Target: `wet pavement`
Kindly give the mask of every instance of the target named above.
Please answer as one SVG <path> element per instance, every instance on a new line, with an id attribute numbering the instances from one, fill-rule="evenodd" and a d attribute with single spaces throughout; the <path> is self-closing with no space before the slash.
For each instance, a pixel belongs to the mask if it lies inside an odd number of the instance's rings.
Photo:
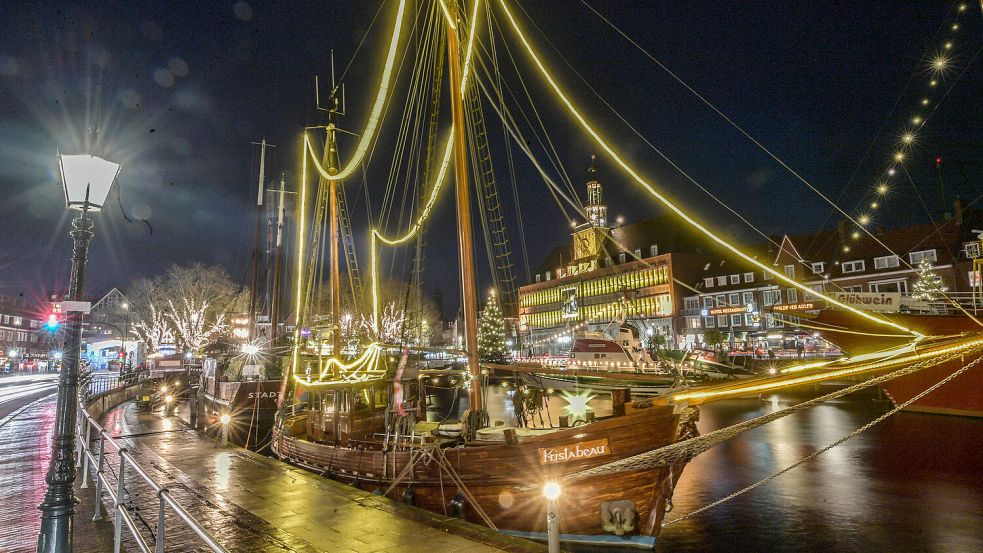
<path id="1" fill-rule="evenodd" d="M 289 465 L 239 448 L 226 448 L 189 430 L 179 417 L 164 417 L 159 413 L 139 413 L 131 402 L 110 410 L 104 417 L 104 428 L 121 437 L 120 442 L 138 453 L 143 467 L 161 484 L 230 551 L 266 552 L 273 551 L 364 553 L 395 551 L 403 553 L 525 551 L 542 551 L 541 545 L 508 537 L 478 526 L 411 507 L 341 484 Z M 168 551 L 205 551 L 202 541 L 169 514 L 165 523 Z M 145 535 L 150 539 L 156 524 L 156 498 L 147 486 L 129 487 L 131 501 L 143 514 Z M 110 456 L 115 471 L 115 456 Z"/>
<path id="2" fill-rule="evenodd" d="M 50 441 L 54 426 L 55 394 L 40 399 L 25 400 L 19 407 L 0 418 L 0 487 L 3 491 L 0 495 L 0 551 L 7 553 L 35 552 L 41 517 L 36 507 L 43 499 L 45 488 L 44 479 L 50 457 Z M 100 553 L 112 550 L 112 525 L 107 522 L 92 523 L 91 519 L 94 507 L 91 490 L 81 490 L 76 484 L 76 493 L 80 500 L 73 523 L 75 527 L 75 553 Z"/>

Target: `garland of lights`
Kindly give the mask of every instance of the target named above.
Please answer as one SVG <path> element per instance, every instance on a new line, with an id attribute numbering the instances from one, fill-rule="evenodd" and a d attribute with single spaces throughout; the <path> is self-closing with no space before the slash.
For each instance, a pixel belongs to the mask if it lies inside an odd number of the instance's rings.
<path id="1" fill-rule="evenodd" d="M 320 175 L 327 180 L 339 180 L 351 172 L 364 153 L 363 146 L 367 149 L 367 142 L 363 137 L 374 132 L 378 121 L 378 108 L 388 86 L 395 46 L 398 42 L 399 22 L 402 16 L 405 0 L 401 0 L 397 17 L 397 27 L 394 32 L 383 80 L 369 123 L 353 159 L 342 173 L 331 175 L 322 167 L 306 133 L 303 133 L 301 196 L 298 230 L 298 265 L 296 282 L 297 290 L 295 309 L 297 324 L 295 332 L 291 369 L 296 381 L 301 382 L 296 373 L 300 347 L 300 331 L 303 307 L 302 302 L 304 245 L 307 168 L 308 156 Z M 429 216 L 443 182 L 453 150 L 455 135 L 452 129 L 449 133 L 447 143 L 432 190 L 424 209 L 417 221 L 403 236 L 396 238 L 386 238 L 376 227 L 370 231 L 371 283 L 373 302 L 372 329 L 378 331 L 379 322 L 377 252 L 377 239 L 393 247 L 415 236 Z M 461 83 L 461 94 L 465 93 L 470 70 L 474 41 L 478 20 L 477 15 L 481 0 L 475 0 Z M 366 367 L 371 371 L 376 366 L 380 347 L 377 342 L 369 345 L 361 357 L 365 362 L 351 366 Z M 442 1 L 441 6 L 452 30 L 458 29 Z M 346 366 L 333 359 L 343 369 L 348 370 Z M 456 36 L 449 36 L 449 40 L 456 40 Z M 365 357 L 372 350 L 372 355 Z M 307 380 L 306 385 L 313 385 Z"/>
<path id="2" fill-rule="evenodd" d="M 868 198 L 874 198 L 868 205 L 869 211 L 859 211 L 854 218 L 862 230 L 873 222 L 873 212 L 879 208 L 891 190 L 890 179 L 895 176 L 917 141 L 917 133 L 922 129 L 928 118 L 921 110 L 933 106 L 930 95 L 924 94 L 919 101 L 919 110 L 908 120 L 911 124 L 904 124 L 897 134 L 898 138 L 897 148 L 881 173 L 884 177 L 877 182 L 861 202 L 866 204 Z M 960 3 L 957 7 L 957 15 L 949 30 L 949 36 L 943 40 L 940 50 L 928 63 L 929 77 L 927 88 L 932 90 L 937 88 L 941 80 L 952 67 L 951 51 L 955 43 L 953 37 L 960 29 L 959 17 L 968 9 L 966 3 Z M 862 235 L 855 230 L 851 235 L 852 240 L 858 240 Z M 843 244 L 841 248 L 845 254 L 851 250 L 849 244 Z M 935 102 L 933 110 L 938 107 L 939 102 Z M 935 163 L 941 163 L 938 158 Z"/>
<path id="3" fill-rule="evenodd" d="M 619 156 L 575 107 L 553 78 L 519 27 L 505 0 L 498 0 L 520 41 L 533 61 L 557 96 L 583 128 L 606 153 L 632 178 L 662 204 L 709 238 L 749 263 L 771 274 L 778 279 L 796 288 L 822 298 L 832 304 L 879 324 L 892 327 L 914 337 L 917 340 L 923 338 L 922 334 L 896 323 L 860 310 L 801 284 L 752 257 L 716 234 L 682 210 L 656 189 Z"/>

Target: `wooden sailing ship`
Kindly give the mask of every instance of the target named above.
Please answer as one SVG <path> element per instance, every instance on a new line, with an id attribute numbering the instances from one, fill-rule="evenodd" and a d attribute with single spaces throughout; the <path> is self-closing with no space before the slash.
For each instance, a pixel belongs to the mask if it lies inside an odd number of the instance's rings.
<path id="1" fill-rule="evenodd" d="M 440 513 L 450 513 L 515 535 L 546 539 L 547 502 L 542 493 L 546 482 L 557 481 L 562 485 L 560 530 L 565 540 L 652 548 L 676 482 L 685 464 L 620 472 L 613 475 L 580 477 L 579 472 L 667 445 L 696 434 L 697 408 L 655 406 L 648 401 L 631 402 L 629 393 L 620 394 L 612 415 L 541 429 L 490 426 L 484 404 L 488 370 L 481 369 L 477 348 L 477 307 L 471 215 L 468 180 L 465 119 L 461 87 L 451 86 L 451 108 L 454 126 L 453 145 L 464 341 L 467 363 L 467 409 L 456 423 L 435 424 L 424 421 L 425 392 L 414 367 L 406 367 L 406 356 L 395 366 L 383 346 L 375 345 L 369 358 L 380 362 L 355 368 L 337 358 L 328 363 L 305 354 L 300 329 L 305 320 L 303 298 L 296 301 L 297 322 L 291 368 L 279 395 L 282 408 L 273 431 L 272 450 L 283 459 L 339 480 Z M 338 321 L 339 288 L 336 198 L 338 170 L 334 124 L 329 122 L 319 198 L 326 193 L 331 220 L 329 238 L 332 320 Z M 451 83 L 463 82 L 455 1 L 447 4 L 447 56 Z M 305 378 L 302 367 L 314 365 L 331 380 Z M 286 401 L 295 385 L 307 400 L 295 405 Z M 298 291 L 305 289 L 301 260 L 298 264 Z M 336 326 L 332 338 L 335 353 L 339 351 L 339 330 Z M 298 260 L 307 259 L 299 239 Z"/>

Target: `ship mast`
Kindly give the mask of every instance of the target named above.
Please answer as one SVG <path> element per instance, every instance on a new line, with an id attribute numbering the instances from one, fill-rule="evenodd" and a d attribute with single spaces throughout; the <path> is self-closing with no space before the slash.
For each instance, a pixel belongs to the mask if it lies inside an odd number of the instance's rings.
<path id="1" fill-rule="evenodd" d="M 456 201 L 459 241 L 460 277 L 464 326 L 464 345 L 467 355 L 471 381 L 469 389 L 469 409 L 473 415 L 484 411 L 477 341 L 477 305 L 475 283 L 474 255 L 467 167 L 466 134 L 461 85 L 462 80 L 461 73 L 458 32 L 448 23 L 447 34 L 452 116 L 455 136 L 454 154 L 455 158 Z M 448 7 L 451 21 L 458 21 L 458 0 L 451 0 Z"/>
<path id="2" fill-rule="evenodd" d="M 270 321 L 271 325 L 270 338 L 270 343 L 275 347 L 278 335 L 280 303 L 281 271 L 281 253 L 284 211 L 285 180 L 281 173 L 279 196 L 274 256 L 273 280 Z"/>
<path id="3" fill-rule="evenodd" d="M 328 181 L 329 191 L 329 242 L 331 300 L 332 348 L 332 357 L 340 357 L 340 305 L 341 301 L 340 290 L 340 271 L 338 247 L 339 243 L 339 223 L 337 181 L 333 179 Z M 334 176 L 339 172 L 338 165 L 339 165 L 336 142 L 336 128 L 332 121 L 334 112 L 332 111 L 327 130 L 328 174 Z"/>
<path id="4" fill-rule="evenodd" d="M 267 144 L 265 137 L 261 142 L 261 153 L 259 167 L 258 187 L 256 213 L 256 223 L 254 243 L 254 249 L 252 259 L 252 269 L 249 308 L 249 315 L 248 340 L 254 340 L 256 332 L 256 307 L 258 292 L 258 284 L 260 249 L 260 240 L 264 190 L 265 168 L 265 157 Z"/>

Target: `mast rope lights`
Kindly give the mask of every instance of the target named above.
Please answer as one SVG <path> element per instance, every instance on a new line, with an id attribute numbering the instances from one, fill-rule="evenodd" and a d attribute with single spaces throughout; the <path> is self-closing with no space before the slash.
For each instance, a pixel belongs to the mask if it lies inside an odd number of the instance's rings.
<path id="1" fill-rule="evenodd" d="M 364 129 L 352 157 L 343 168 L 337 174 L 329 175 L 315 159 L 315 164 L 325 180 L 341 180 L 351 175 L 358 167 L 374 139 L 381 120 L 381 114 L 387 98 L 391 83 L 393 68 L 399 43 L 406 0 L 400 0 L 389 45 L 386 61 L 375 100 Z M 311 148 L 309 142 L 305 141 L 307 147 Z M 314 156 L 313 150 L 310 155 Z"/>
<path id="2" fill-rule="evenodd" d="M 662 204 L 709 238 L 749 263 L 771 274 L 780 280 L 807 293 L 823 298 L 830 303 L 881 325 L 889 326 L 919 339 L 923 337 L 921 333 L 907 328 L 899 324 L 862 311 L 797 282 L 745 253 L 704 226 L 661 194 L 618 155 L 576 108 L 560 88 L 536 53 L 519 27 L 505 0 L 498 0 L 502 7 L 520 41 L 533 61 L 558 97 L 584 129 L 605 152 L 632 178 Z"/>

